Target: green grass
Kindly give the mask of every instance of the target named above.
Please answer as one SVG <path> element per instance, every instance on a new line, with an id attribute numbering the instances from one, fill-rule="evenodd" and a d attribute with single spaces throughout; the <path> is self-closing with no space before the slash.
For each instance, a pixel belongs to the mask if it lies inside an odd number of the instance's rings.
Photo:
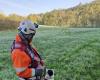
<path id="1" fill-rule="evenodd" d="M 98 28 L 75 28 L 77 29 L 71 28 L 41 28 L 37 30 L 37 33 L 33 40 L 33 43 L 37 48 L 40 54 L 44 57 L 46 65 L 49 67 L 47 68 L 51 68 L 55 70 L 55 80 L 100 80 L 100 29 Z M 12 69 L 12 65 L 10 57 L 10 46 L 17 32 L 18 31 L 1 31 L 0 34 L 0 80 L 18 80 L 15 74 L 15 72 L 13 68 Z"/>

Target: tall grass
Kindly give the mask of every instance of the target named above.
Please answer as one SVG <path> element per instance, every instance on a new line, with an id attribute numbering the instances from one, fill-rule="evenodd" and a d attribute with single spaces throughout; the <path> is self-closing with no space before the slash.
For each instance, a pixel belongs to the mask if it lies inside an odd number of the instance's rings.
<path id="1" fill-rule="evenodd" d="M 100 29 L 92 28 L 80 28 L 76 29 L 72 28 L 67 29 L 65 28 L 41 28 L 37 30 L 37 33 L 33 40 L 33 43 L 43 57 L 48 68 L 51 68 L 55 70 L 55 80 L 100 80 L 100 43 Z M 17 32 L 18 31 L 1 31 L 0 34 L 0 80 L 18 80 L 18 78 L 16 77 L 14 69 L 13 70 L 12 65 L 10 57 L 10 46 Z"/>

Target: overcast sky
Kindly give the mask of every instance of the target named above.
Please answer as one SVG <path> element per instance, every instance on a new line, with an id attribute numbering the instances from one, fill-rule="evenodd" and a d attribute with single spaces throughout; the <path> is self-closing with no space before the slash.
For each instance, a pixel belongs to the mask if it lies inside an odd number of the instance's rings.
<path id="1" fill-rule="evenodd" d="M 83 4 L 88 3 L 94 0 L 0 0 L 0 12 L 2 12 L 6 14 L 7 15 L 12 13 L 16 13 L 16 14 L 25 16 L 26 15 L 33 13 L 42 13 L 53 10 L 54 9 L 64 9 L 62 8 L 66 9 L 77 5 L 81 2 Z"/>

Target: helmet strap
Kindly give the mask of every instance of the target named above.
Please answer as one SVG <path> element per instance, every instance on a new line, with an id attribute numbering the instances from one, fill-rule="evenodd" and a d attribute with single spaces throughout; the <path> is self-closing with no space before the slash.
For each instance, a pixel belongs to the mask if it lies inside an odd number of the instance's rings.
<path id="1" fill-rule="evenodd" d="M 21 32 L 18 33 L 24 43 L 27 45 L 29 44 L 28 40 L 26 39 L 24 34 Z"/>

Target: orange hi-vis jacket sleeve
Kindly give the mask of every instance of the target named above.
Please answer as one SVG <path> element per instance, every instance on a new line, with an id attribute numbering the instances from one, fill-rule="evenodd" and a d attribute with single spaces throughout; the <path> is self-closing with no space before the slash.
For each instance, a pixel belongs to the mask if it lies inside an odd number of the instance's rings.
<path id="1" fill-rule="evenodd" d="M 14 49 L 12 52 L 11 56 L 14 69 L 16 70 L 16 74 L 20 77 L 25 78 L 29 78 L 35 75 L 35 70 L 33 68 L 29 68 L 27 67 L 31 64 L 31 60 L 29 56 L 23 51 L 19 49 Z M 20 39 L 18 35 L 16 37 L 16 41 L 19 41 Z"/>

